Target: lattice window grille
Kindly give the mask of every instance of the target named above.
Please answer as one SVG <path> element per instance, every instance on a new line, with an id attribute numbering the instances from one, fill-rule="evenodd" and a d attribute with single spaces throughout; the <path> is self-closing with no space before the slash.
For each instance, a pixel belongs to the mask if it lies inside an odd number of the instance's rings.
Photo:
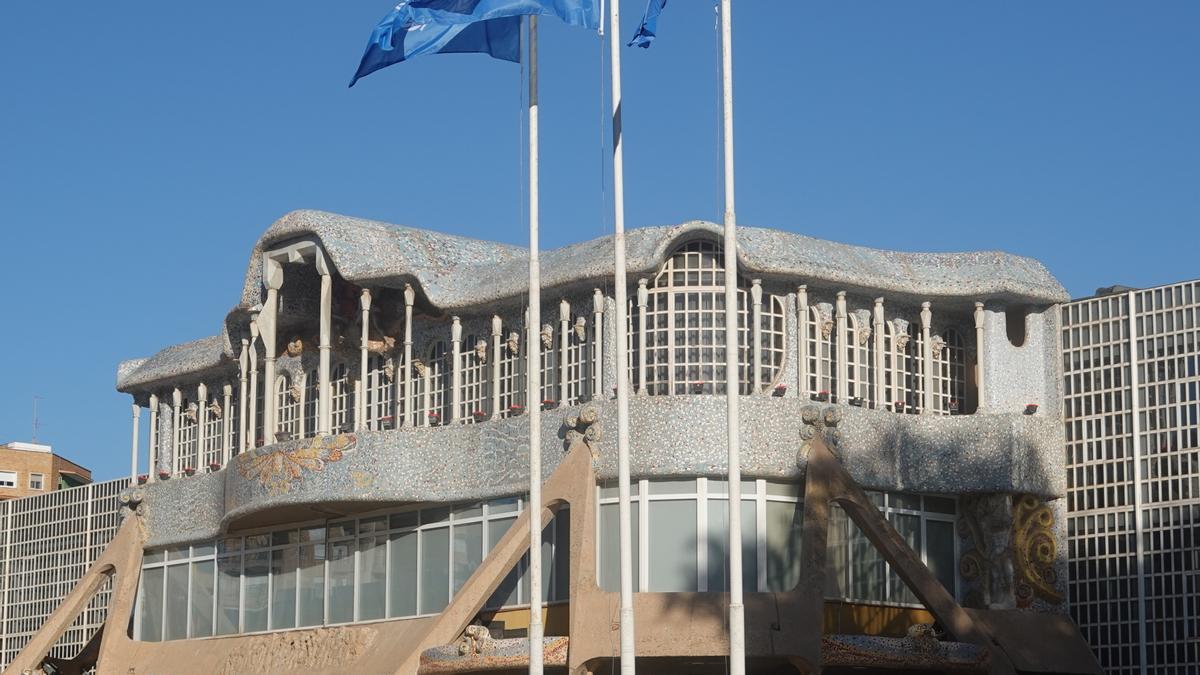
<path id="1" fill-rule="evenodd" d="M 366 410 L 367 417 L 366 421 L 368 429 L 377 430 L 384 428 L 394 428 L 395 418 L 392 407 L 394 387 L 392 379 L 388 374 L 388 360 L 384 355 L 372 354 L 368 358 L 368 376 L 366 390 L 367 401 Z"/>
<path id="2" fill-rule="evenodd" d="M 568 335 L 567 362 L 567 400 L 562 402 L 565 405 L 573 405 L 590 399 L 591 391 L 591 372 L 592 367 L 589 337 L 593 331 L 586 323 L 580 324 L 579 320 L 587 321 L 588 317 L 580 315 L 572 317 Z M 579 325 L 583 326 L 584 334 L 582 338 L 576 332 Z"/>
<path id="3" fill-rule="evenodd" d="M 764 299 L 760 317 L 760 374 L 763 391 L 770 390 L 782 370 L 786 356 L 785 333 L 785 305 L 783 296 L 770 295 Z"/>
<path id="4" fill-rule="evenodd" d="M 540 354 L 540 402 L 549 401 L 557 401 L 560 397 L 559 383 L 560 379 L 559 361 L 560 357 L 557 330 L 550 324 L 546 324 L 535 338 L 539 340 Z M 550 347 L 546 346 L 543 335 L 549 335 Z"/>
<path id="5" fill-rule="evenodd" d="M 941 335 L 943 346 L 940 354 L 935 354 L 932 371 L 934 376 L 935 411 L 942 414 L 950 414 L 962 411 L 966 392 L 966 351 L 963 339 L 958 331 L 949 327 Z"/>
<path id="6" fill-rule="evenodd" d="M 223 395 L 211 395 L 208 405 L 209 409 L 206 417 L 201 440 L 202 458 L 204 465 L 220 464 L 222 459 L 224 446 L 224 415 L 228 413 L 223 408 Z M 221 410 L 220 414 L 215 414 L 213 410 Z"/>
<path id="7" fill-rule="evenodd" d="M 490 414 L 490 384 L 492 366 L 488 358 L 490 350 L 485 336 L 469 335 L 464 342 L 460 356 L 461 364 L 461 407 L 459 413 L 459 420 L 467 424 L 488 418 Z M 482 342 L 484 346 L 483 357 L 476 350 L 476 345 Z"/>
<path id="8" fill-rule="evenodd" d="M 806 324 L 806 335 L 802 337 L 807 341 L 807 362 L 806 366 L 807 380 L 806 386 L 808 395 L 818 394 L 821 390 L 828 391 L 827 376 L 822 370 L 822 326 L 824 318 L 815 306 L 809 306 Z"/>
<path id="9" fill-rule="evenodd" d="M 196 468 L 198 461 L 198 410 L 190 413 L 189 409 L 193 404 L 188 398 L 184 398 L 181 403 L 179 421 L 177 456 L 175 458 L 175 467 L 177 474 L 187 468 Z"/>
<path id="10" fill-rule="evenodd" d="M 512 406 L 525 406 L 525 399 L 524 340 L 518 331 L 515 343 L 510 342 L 511 332 L 510 327 L 504 326 L 501 331 L 502 340 L 499 358 L 500 374 L 500 380 L 499 384 L 500 392 L 499 410 L 497 414 L 501 417 L 507 417 L 515 412 Z"/>
<path id="11" fill-rule="evenodd" d="M 230 457 L 239 453 L 241 437 L 240 426 L 241 415 L 240 414 L 240 389 L 236 385 L 231 388 L 230 404 L 224 414 L 229 417 L 231 430 L 230 437 Z"/>
<path id="12" fill-rule="evenodd" d="M 298 387 L 293 389 L 290 378 L 287 374 L 276 377 L 275 393 L 277 402 L 277 411 L 276 436 L 268 441 L 296 439 L 299 435 L 300 425 L 300 394 L 303 390 L 303 381 L 299 383 Z"/>
<path id="13" fill-rule="evenodd" d="M 253 422 L 252 434 L 254 447 L 260 447 L 267 442 L 264 430 L 265 408 L 265 392 L 268 386 L 261 370 L 258 372 L 256 392 L 254 392 L 255 400 L 255 418 Z"/>
<path id="14" fill-rule="evenodd" d="M 319 370 L 311 369 L 305 376 L 305 385 L 303 389 L 303 403 L 301 429 L 302 437 L 311 438 L 318 434 L 319 420 L 320 390 L 319 383 Z"/>
<path id="15" fill-rule="evenodd" d="M 861 325 L 858 316 L 854 313 L 849 313 L 847 320 L 846 342 L 847 366 L 846 398 L 861 398 L 864 402 L 869 401 L 870 393 L 869 366 L 869 352 L 868 345 L 864 340 L 864 335 L 869 336 L 869 327 Z"/>
<path id="16" fill-rule="evenodd" d="M 354 394 L 348 367 L 343 363 L 339 363 L 331 371 L 330 379 L 331 397 L 331 418 L 332 433 L 343 433 L 353 431 L 354 425 Z"/>
<path id="17" fill-rule="evenodd" d="M 432 345 L 426 353 L 427 357 L 424 361 L 424 373 L 414 372 L 415 406 L 415 424 L 422 426 L 435 426 L 449 421 L 450 403 L 447 394 L 449 390 L 448 379 L 450 375 L 449 363 L 450 359 L 444 342 L 439 340 Z"/>
<path id="18" fill-rule="evenodd" d="M 816 349 L 811 352 L 817 356 L 817 368 L 815 372 L 819 373 L 819 386 L 816 393 L 827 392 L 830 401 L 836 401 L 839 394 L 839 388 L 837 380 L 837 332 L 831 306 L 826 305 L 822 307 L 813 307 L 813 323 L 816 330 Z"/>

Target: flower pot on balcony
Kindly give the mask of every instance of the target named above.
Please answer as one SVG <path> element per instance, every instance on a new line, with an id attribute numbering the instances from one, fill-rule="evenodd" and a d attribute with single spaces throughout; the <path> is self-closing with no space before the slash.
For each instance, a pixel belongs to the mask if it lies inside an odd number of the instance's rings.
<path id="1" fill-rule="evenodd" d="M 208 466 L 209 473 L 219 471 L 222 465 L 218 462 L 210 462 Z"/>
<path id="2" fill-rule="evenodd" d="M 774 387 L 773 392 L 773 396 L 780 397 L 784 396 L 787 391 L 787 384 L 779 384 Z"/>
<path id="3" fill-rule="evenodd" d="M 379 425 L 380 429 L 385 430 L 390 430 L 394 428 L 394 417 L 390 415 L 387 415 L 379 418 Z"/>
<path id="4" fill-rule="evenodd" d="M 903 413 L 905 409 L 905 401 L 897 401 L 893 403 L 893 407 L 894 411 L 899 413 Z"/>
<path id="5" fill-rule="evenodd" d="M 145 485 L 148 481 L 148 475 L 142 474 L 137 477 L 137 483 L 140 485 Z"/>
<path id="6" fill-rule="evenodd" d="M 812 395 L 812 400 L 822 402 L 828 402 L 830 397 L 829 391 L 820 391 Z"/>
<path id="7" fill-rule="evenodd" d="M 158 476 L 160 480 L 169 480 L 171 477 L 171 473 L 168 471 L 159 471 Z"/>
<path id="8" fill-rule="evenodd" d="M 549 410 L 554 408 L 558 405 L 557 401 L 550 399 L 546 399 L 541 402 L 543 410 Z"/>
<path id="9" fill-rule="evenodd" d="M 1028 415 L 1032 415 L 1037 413 L 1039 406 L 1036 404 L 1031 403 L 1026 405 L 1024 410 L 1024 414 Z"/>
<path id="10" fill-rule="evenodd" d="M 430 426 L 438 426 L 441 421 L 440 415 L 438 413 L 430 412 L 427 416 Z"/>
<path id="11" fill-rule="evenodd" d="M 849 405 L 857 407 L 863 407 L 864 403 L 863 399 L 860 397 L 852 397 L 849 401 Z"/>
<path id="12" fill-rule="evenodd" d="M 197 470 L 193 467 L 187 467 L 184 469 L 184 473 L 188 476 L 194 476 Z"/>
<path id="13" fill-rule="evenodd" d="M 476 410 L 472 412 L 472 416 L 475 421 L 482 421 L 486 419 L 488 415 L 485 411 L 480 410 Z"/>
<path id="14" fill-rule="evenodd" d="M 514 404 L 509 406 L 509 411 L 511 415 L 519 415 L 523 414 L 524 410 L 524 406 Z"/>

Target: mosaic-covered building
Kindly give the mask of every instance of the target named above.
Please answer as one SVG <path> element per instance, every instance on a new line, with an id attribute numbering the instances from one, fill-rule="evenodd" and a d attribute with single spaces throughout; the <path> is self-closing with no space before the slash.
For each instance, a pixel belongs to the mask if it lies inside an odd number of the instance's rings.
<path id="1" fill-rule="evenodd" d="M 53 660 L 59 669 L 98 663 L 101 672 L 492 672 L 526 666 L 528 517 L 544 518 L 545 664 L 575 673 L 608 668 L 617 653 L 617 525 L 614 385 L 619 375 L 630 377 L 637 651 L 651 672 L 718 672 L 727 653 L 724 278 L 720 230 L 705 221 L 632 230 L 627 239 L 631 298 L 626 342 L 617 341 L 610 237 L 543 253 L 543 326 L 525 326 L 526 252 L 522 248 L 312 211 L 283 216 L 261 236 L 250 257 L 243 292 L 215 335 L 119 365 L 117 387 L 134 398 L 134 424 L 149 423 L 151 472 L 121 494 L 125 522 L 106 552 L 13 664 L 32 669 L 98 587 L 111 588 L 108 621 L 74 661 Z M 739 227 L 740 379 L 747 651 L 753 673 L 871 668 L 916 672 L 1096 672 L 1097 666 L 1067 614 L 1059 304 L 1066 292 L 1037 261 L 1000 253 L 912 254 L 853 247 L 774 230 Z M 529 509 L 525 356 L 530 340 L 540 341 L 544 500 Z M 629 350 L 629 373 L 616 373 L 617 349 Z"/>

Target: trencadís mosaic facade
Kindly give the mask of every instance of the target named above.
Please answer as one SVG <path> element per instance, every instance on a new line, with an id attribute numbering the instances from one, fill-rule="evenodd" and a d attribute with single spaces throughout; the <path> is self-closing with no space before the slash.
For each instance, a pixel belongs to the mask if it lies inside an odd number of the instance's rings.
<path id="1" fill-rule="evenodd" d="M 752 667 L 765 672 L 781 663 L 1015 672 L 1030 660 L 1021 631 L 1056 629 L 1063 636 L 1053 654 L 1034 655 L 1063 672 L 1091 672 L 1094 664 L 1066 615 L 1063 442 L 1057 304 L 1067 299 L 1061 286 L 1035 261 L 1000 253 L 909 254 L 846 246 L 767 229 L 740 228 L 738 252 L 722 251 L 717 226 L 701 222 L 633 230 L 628 239 L 631 296 L 625 342 L 615 331 L 610 238 L 544 253 L 542 326 L 526 326 L 523 249 L 318 212 L 285 215 L 265 232 L 251 253 L 242 296 L 213 336 L 120 364 L 117 385 L 151 427 L 151 447 L 138 449 L 154 467 L 122 495 L 128 525 L 110 547 L 114 613 L 127 621 L 98 648 L 99 658 L 152 672 L 204 640 L 196 672 L 294 668 L 334 672 L 480 672 L 521 659 L 522 604 L 528 600 L 519 524 L 529 518 L 525 359 L 530 340 L 540 341 L 543 457 L 549 518 L 544 537 L 548 665 L 583 673 L 617 655 L 605 604 L 616 586 L 615 381 L 629 377 L 640 655 L 688 659 L 699 668 L 720 654 L 726 543 L 723 256 L 738 256 L 744 554 Z M 617 349 L 628 349 L 629 373 L 616 373 Z M 303 634 L 305 650 L 285 649 Z"/>

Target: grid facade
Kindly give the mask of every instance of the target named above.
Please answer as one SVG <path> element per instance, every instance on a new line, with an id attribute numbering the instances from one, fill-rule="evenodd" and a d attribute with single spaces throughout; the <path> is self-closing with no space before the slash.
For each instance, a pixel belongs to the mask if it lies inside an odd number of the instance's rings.
<path id="1" fill-rule="evenodd" d="M 1200 281 L 1129 291 L 1071 302 L 1063 307 L 1064 413 L 1066 421 L 1071 612 L 1108 673 L 1200 673 L 1200 444 L 1197 439 L 1200 378 Z"/>
<path id="2" fill-rule="evenodd" d="M 0 544 L 0 668 L 7 666 L 65 598 L 115 535 L 120 524 L 118 493 L 128 485 L 128 479 L 124 478 L 0 503 L 0 522 L 4 523 Z M 84 646 L 105 619 L 110 590 L 106 584 L 49 653 L 53 656 L 72 657 Z"/>

